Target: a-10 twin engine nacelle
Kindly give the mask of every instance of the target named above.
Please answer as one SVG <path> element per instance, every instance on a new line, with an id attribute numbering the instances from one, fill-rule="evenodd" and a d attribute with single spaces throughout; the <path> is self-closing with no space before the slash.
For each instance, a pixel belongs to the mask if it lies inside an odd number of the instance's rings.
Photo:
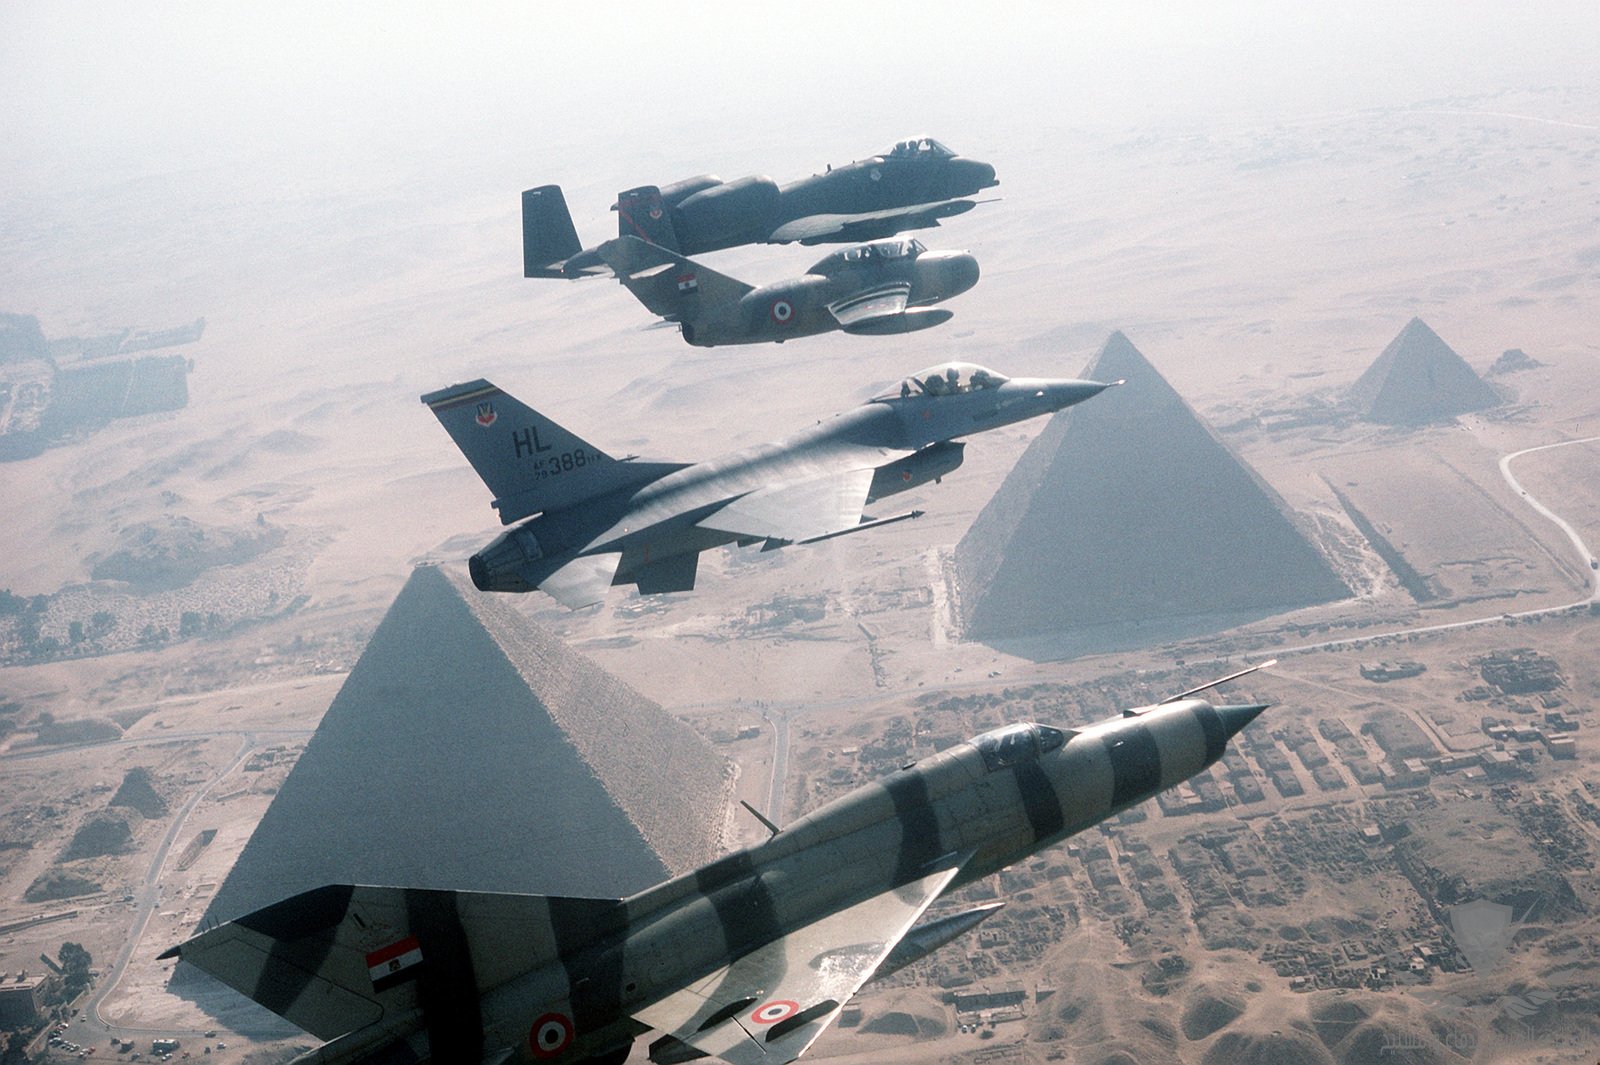
<path id="1" fill-rule="evenodd" d="M 780 199 L 779 186 L 768 176 L 749 176 L 728 182 L 708 173 L 663 187 L 643 186 L 620 193 L 616 208 L 623 216 L 619 229 L 620 235 L 634 235 L 688 254 L 762 241 L 769 234 Z"/>
<path id="2" fill-rule="evenodd" d="M 869 490 L 868 501 L 873 501 L 913 488 L 931 481 L 937 481 L 960 466 L 964 458 L 965 441 L 945 441 L 922 448 L 903 459 L 877 469 Z"/>

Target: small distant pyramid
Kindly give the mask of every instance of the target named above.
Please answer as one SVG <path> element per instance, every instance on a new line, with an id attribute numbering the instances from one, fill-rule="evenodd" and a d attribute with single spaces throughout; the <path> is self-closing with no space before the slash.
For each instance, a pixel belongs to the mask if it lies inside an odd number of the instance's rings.
<path id="1" fill-rule="evenodd" d="M 1295 526 L 1282 499 L 1222 443 L 1121 332 L 1115 332 L 1088 366 L 1084 376 L 1100 380 L 1126 379 L 1126 385 L 1052 417 L 956 547 L 955 562 L 965 635 L 1032 657 L 1059 657 L 1137 647 L 1215 631 L 1270 615 L 1349 596 L 1348 588 Z"/>
<path id="2" fill-rule="evenodd" d="M 1501 401 L 1499 395 L 1473 369 L 1420 318 L 1412 318 L 1350 389 L 1349 399 L 1363 420 L 1382 424 L 1415 426 L 1497 406 Z"/>
<path id="3" fill-rule="evenodd" d="M 719 850 L 732 780 L 727 763 L 694 731 L 492 595 L 479 592 L 451 568 L 426 566 L 416 569 L 392 605 L 211 903 L 208 917 L 223 921 L 324 883 L 347 883 L 619 897 L 711 860 Z"/>

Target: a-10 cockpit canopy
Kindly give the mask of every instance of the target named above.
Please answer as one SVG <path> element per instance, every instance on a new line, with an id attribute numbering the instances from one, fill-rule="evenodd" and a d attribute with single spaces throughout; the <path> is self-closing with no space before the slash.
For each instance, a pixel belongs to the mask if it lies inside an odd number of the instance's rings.
<path id="1" fill-rule="evenodd" d="M 987 732 L 971 740 L 983 759 L 986 771 L 994 771 L 1036 759 L 1043 754 L 1061 747 L 1065 744 L 1068 733 L 1052 727 L 1033 723 L 1018 723 Z"/>
<path id="2" fill-rule="evenodd" d="M 884 158 L 901 159 L 930 159 L 955 157 L 955 153 L 936 139 L 924 137 L 917 137 L 900 141 L 884 152 L 880 153 Z"/>
<path id="3" fill-rule="evenodd" d="M 826 275 L 833 270 L 846 265 L 869 267 L 873 264 L 914 257 L 928 250 L 917 238 L 892 238 L 867 243 L 832 253 L 813 265 L 807 273 Z"/>
<path id="4" fill-rule="evenodd" d="M 1008 378 L 984 367 L 965 362 L 953 362 L 927 368 L 903 379 L 896 391 L 875 396 L 874 401 L 917 396 L 945 396 L 994 388 L 1006 382 Z"/>

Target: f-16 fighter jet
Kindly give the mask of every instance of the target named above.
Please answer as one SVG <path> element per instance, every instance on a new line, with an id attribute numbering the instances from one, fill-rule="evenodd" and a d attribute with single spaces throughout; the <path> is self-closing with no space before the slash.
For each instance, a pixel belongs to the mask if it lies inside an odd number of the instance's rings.
<path id="1" fill-rule="evenodd" d="M 932 137 L 906 138 L 878 154 L 780 187 L 768 176 L 751 176 L 728 182 L 708 173 L 663 187 L 641 185 L 618 196 L 619 237 L 636 236 L 686 256 L 753 243 L 856 243 L 938 225 L 940 219 L 964 213 L 976 205 L 969 197 L 998 184 L 993 166 L 959 156 Z M 575 278 L 601 273 L 606 269 L 597 248 L 582 249 L 560 186 L 546 185 L 523 192 L 524 276 L 532 278 Z"/>
<path id="2" fill-rule="evenodd" d="M 755 288 L 637 237 L 625 237 L 600 245 L 599 253 L 625 287 L 650 311 L 680 325 L 683 339 L 696 346 L 775 342 L 837 330 L 859 335 L 880 335 L 910 332 L 938 325 L 952 317 L 952 311 L 927 306 L 967 291 L 978 281 L 979 269 L 975 258 L 966 252 L 930 251 L 917 239 L 886 239 L 835 252 L 816 263 L 801 277 Z"/>
<path id="3" fill-rule="evenodd" d="M 1109 385 L 1082 380 L 1010 379 L 972 364 L 954 363 L 920 371 L 884 395 L 781 440 L 694 464 L 618 460 L 482 379 L 421 396 L 492 492 L 503 524 L 519 523 L 469 559 L 471 579 L 481 591 L 525 592 L 541 589 L 574 610 L 599 601 L 611 585 L 635 583 L 642 594 L 693 590 L 700 551 L 731 543 L 772 549 L 813 542 L 921 515 L 919 510 L 873 520 L 863 513 L 866 505 L 953 472 L 963 461 L 964 436 L 1061 410 L 1102 392 Z"/>
<path id="4" fill-rule="evenodd" d="M 188 961 L 328 1043 L 297 1063 L 464 1062 L 622 1063 L 635 1040 L 654 1029 L 648 1058 L 663 1065 L 709 1056 L 737 1065 L 782 1065 L 804 1054 L 862 985 L 920 959 L 983 920 L 1001 903 L 923 920 L 934 900 L 1026 858 L 1198 774 L 1224 756 L 1229 740 L 1266 709 L 1261 705 L 1220 705 L 1188 695 L 1076 730 L 1023 722 L 988 732 L 848 794 L 773 832 L 768 840 L 623 900 L 340 885 L 317 888 L 203 932 L 160 956 Z"/>

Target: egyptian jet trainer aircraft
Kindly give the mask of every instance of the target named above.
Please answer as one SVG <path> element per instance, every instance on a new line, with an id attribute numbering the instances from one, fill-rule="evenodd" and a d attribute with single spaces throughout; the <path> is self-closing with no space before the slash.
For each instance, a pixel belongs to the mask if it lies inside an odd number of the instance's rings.
<path id="1" fill-rule="evenodd" d="M 522 522 L 471 557 L 468 567 L 475 586 L 484 591 L 528 592 L 539 588 L 573 609 L 600 601 L 610 585 L 636 583 L 641 594 L 693 589 L 700 551 L 727 544 L 763 544 L 764 550 L 821 540 L 921 515 L 919 511 L 873 520 L 862 513 L 869 503 L 941 477 L 962 464 L 964 445 L 958 438 L 1059 410 L 1097 395 L 1109 385 L 1082 380 L 1010 379 L 971 364 L 951 363 L 907 377 L 895 390 L 793 435 L 694 465 L 615 459 L 483 379 L 421 396 L 492 492 L 502 523 Z"/>
<path id="2" fill-rule="evenodd" d="M 598 251 L 620 281 L 650 311 L 679 326 L 684 340 L 697 346 L 776 342 L 838 330 L 857 335 L 880 335 L 910 332 L 941 324 L 953 316 L 950 310 L 926 306 L 965 292 L 978 282 L 978 262 L 966 252 L 929 251 L 918 239 L 885 239 L 832 253 L 812 266 L 803 276 L 756 288 L 636 237 L 624 237 L 601 245 Z"/>
<path id="3" fill-rule="evenodd" d="M 649 1060 L 666 1065 L 712 1055 L 734 1065 L 784 1065 L 804 1053 L 861 987 L 931 953 L 989 916 L 1002 902 L 922 921 L 935 899 L 1022 860 L 1204 770 L 1224 756 L 1229 740 L 1260 714 L 1264 705 L 1215 705 L 1190 693 L 1076 731 L 1023 722 L 986 733 L 843 796 L 781 829 L 767 821 L 772 838 L 622 900 L 341 885 L 320 887 L 203 932 L 160 956 L 188 961 L 328 1043 L 296 1060 L 297 1064 L 440 1062 L 620 1065 L 636 1038 L 654 1028 Z"/>
<path id="4" fill-rule="evenodd" d="M 977 204 L 968 197 L 998 184 L 992 165 L 960 157 L 936 140 L 922 136 L 901 141 L 881 153 L 780 187 L 768 176 L 751 176 L 728 182 L 708 173 L 663 187 L 643 186 L 620 193 L 614 209 L 619 215 L 619 237 L 636 236 L 681 254 L 690 255 L 753 243 L 857 243 L 938 225 L 940 219 L 966 212 Z M 532 278 L 576 278 L 605 272 L 598 248 L 582 249 L 560 186 L 547 185 L 523 192 L 524 276 Z"/>

